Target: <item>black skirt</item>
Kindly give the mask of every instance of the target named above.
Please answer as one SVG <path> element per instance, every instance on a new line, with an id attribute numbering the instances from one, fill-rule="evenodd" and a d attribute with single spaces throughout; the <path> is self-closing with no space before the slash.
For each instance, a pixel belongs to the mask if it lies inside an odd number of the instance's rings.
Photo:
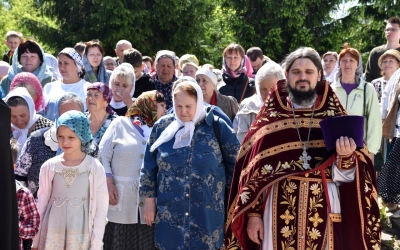
<path id="1" fill-rule="evenodd" d="M 385 203 L 394 204 L 400 204 L 400 140 L 396 140 L 396 141 L 390 151 L 389 156 L 382 169 L 379 175 L 377 180 L 378 188 L 378 193 L 382 198 Z"/>
<path id="2" fill-rule="evenodd" d="M 108 222 L 105 228 L 105 232 L 103 241 L 104 243 L 104 250 L 155 250 L 154 239 L 154 224 L 151 228 L 145 224 L 139 224 L 141 223 L 133 224 L 123 224 Z"/>

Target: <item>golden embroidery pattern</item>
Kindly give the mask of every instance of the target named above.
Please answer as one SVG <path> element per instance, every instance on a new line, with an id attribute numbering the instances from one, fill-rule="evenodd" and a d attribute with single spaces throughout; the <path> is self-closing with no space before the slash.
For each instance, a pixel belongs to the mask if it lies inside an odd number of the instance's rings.
<path id="1" fill-rule="evenodd" d="M 63 176 L 66 182 L 68 188 L 70 188 L 76 177 L 81 174 L 86 173 L 90 173 L 90 171 L 87 171 L 79 173 L 78 169 L 74 168 L 69 168 L 67 169 L 63 169 L 61 172 L 57 171 L 54 172 Z"/>
<path id="2" fill-rule="evenodd" d="M 309 207 L 308 220 L 309 221 L 311 222 L 313 227 L 310 230 L 310 227 L 307 227 L 307 239 L 306 243 L 307 245 L 307 249 L 313 249 L 317 248 L 318 244 L 315 244 L 313 241 L 317 240 L 321 235 L 320 231 L 317 228 L 319 224 L 324 222 L 324 220 L 320 217 L 318 211 L 317 213 L 317 208 L 323 208 L 322 201 L 323 203 L 323 189 L 322 182 L 316 182 L 318 183 L 313 183 L 309 188 L 313 197 L 310 197 L 309 203 Z"/>
<path id="3" fill-rule="evenodd" d="M 371 209 L 372 205 L 371 206 L 371 201 L 366 194 L 365 199 L 367 204 L 367 209 L 368 213 L 367 214 L 368 224 L 367 228 L 366 233 L 370 238 L 370 242 L 374 244 L 372 249 L 380 249 L 381 245 L 381 232 L 380 228 L 381 226 L 381 222 L 379 217 L 377 218 L 373 215 L 370 214 Z M 370 197 L 376 200 L 377 200 L 377 196 L 376 191 L 373 185 L 372 184 L 372 180 L 370 174 L 369 176 L 369 172 L 364 169 L 363 171 L 365 176 L 365 190 L 369 190 L 364 193 L 369 194 L 370 194 Z"/>
<path id="4" fill-rule="evenodd" d="M 341 169 L 350 169 L 354 167 L 355 166 L 356 154 L 353 154 L 348 157 L 342 157 L 338 156 L 338 168 Z"/>
<path id="5" fill-rule="evenodd" d="M 286 225 L 279 232 L 284 236 L 285 240 L 281 242 L 282 249 L 294 249 L 293 246 L 296 242 L 295 239 L 296 229 L 293 224 L 289 226 L 290 221 L 296 221 L 296 196 L 291 195 L 297 187 L 295 183 L 285 180 L 281 186 L 284 191 L 282 196 L 283 200 L 280 204 L 288 205 L 286 211 L 279 217 L 284 221 Z"/>
<path id="6" fill-rule="evenodd" d="M 247 166 L 247 167 L 243 169 L 241 173 L 241 177 L 246 176 L 248 172 L 251 168 L 252 170 L 253 165 L 262 159 L 267 157 L 270 156 L 287 151 L 297 149 L 301 149 L 303 145 L 299 142 L 291 142 L 293 143 L 288 143 L 284 144 L 264 150 L 257 154 L 251 161 Z M 325 144 L 323 140 L 310 140 L 309 144 L 309 148 L 320 148 L 325 147 Z M 299 161 L 293 161 L 293 160 L 288 164 L 291 165 L 293 164 L 298 167 L 302 170 L 304 170 L 302 166 L 302 161 L 298 160 Z M 286 164 L 285 163 L 285 167 L 288 168 Z"/>
<path id="7" fill-rule="evenodd" d="M 288 119 L 288 120 L 279 121 L 275 122 L 269 123 L 260 128 L 254 127 L 250 127 L 249 130 L 254 129 L 258 129 L 257 133 L 254 134 L 250 139 L 243 143 L 243 144 L 238 155 L 238 160 L 242 157 L 251 149 L 253 144 L 265 136 L 265 135 L 273 133 L 279 131 L 292 128 L 296 128 L 296 126 L 293 120 Z M 308 118 L 303 118 L 301 117 L 296 119 L 299 121 L 299 127 L 302 128 L 310 127 L 315 128 L 320 128 L 319 122 L 322 120 L 318 119 L 314 119 L 310 125 L 310 119 Z M 296 115 L 297 118 L 300 115 Z"/>

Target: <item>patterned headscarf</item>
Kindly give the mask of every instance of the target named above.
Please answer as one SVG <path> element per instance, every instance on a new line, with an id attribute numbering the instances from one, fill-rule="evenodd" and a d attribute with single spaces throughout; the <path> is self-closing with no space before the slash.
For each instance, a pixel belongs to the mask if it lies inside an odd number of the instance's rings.
<path id="1" fill-rule="evenodd" d="M 111 102 L 112 98 L 112 92 L 110 88 L 104 83 L 100 82 L 96 82 L 87 87 L 87 91 L 91 89 L 95 89 L 99 91 L 103 94 L 104 99 L 106 100 L 108 104 Z M 111 106 L 108 105 L 106 109 L 106 112 L 110 114 L 114 114 L 115 113 L 112 109 Z"/>
<path id="2" fill-rule="evenodd" d="M 84 113 L 75 110 L 71 110 L 61 115 L 57 121 L 57 133 L 60 126 L 65 126 L 72 130 L 81 141 L 82 151 L 86 153 L 90 153 L 94 149 L 92 143 L 93 137 L 90 128 L 90 123 L 87 117 Z"/>
<path id="3" fill-rule="evenodd" d="M 107 84 L 108 86 L 110 78 L 110 77 L 108 74 L 104 65 L 103 59 L 100 60 L 100 65 L 98 66 L 98 70 L 97 77 L 93 70 L 92 66 L 90 64 L 86 55 L 86 50 L 83 54 L 83 63 L 85 70 L 86 73 L 85 78 L 88 81 L 92 83 L 97 82 L 103 82 Z"/>
<path id="4" fill-rule="evenodd" d="M 155 90 L 151 91 L 143 92 L 135 101 L 128 110 L 126 116 L 134 117 L 138 117 L 141 123 L 145 124 L 149 127 L 153 126 L 157 119 L 157 107 L 156 96 L 157 92 L 158 91 Z"/>
<path id="5" fill-rule="evenodd" d="M 31 86 L 35 91 L 37 95 L 37 99 L 35 103 L 34 102 L 35 108 L 35 110 L 38 112 L 42 110 L 45 106 L 45 104 L 43 96 L 43 90 L 39 80 L 34 74 L 27 72 L 23 72 L 18 74 L 17 74 L 12 81 L 10 87 L 10 93 L 14 88 L 18 87 L 20 87 L 16 85 L 23 83 L 31 85 Z"/>
<path id="6" fill-rule="evenodd" d="M 247 71 L 247 69 L 245 65 L 245 58 L 242 58 L 240 65 L 238 69 L 234 71 L 228 67 L 226 63 L 225 58 L 223 60 L 223 73 L 227 75 L 231 78 L 235 78 L 239 77 L 242 73 L 246 73 Z"/>
<path id="7" fill-rule="evenodd" d="M 78 72 L 82 72 L 83 64 L 82 58 L 81 57 L 78 52 L 74 49 L 69 47 L 65 48 L 64 48 L 58 55 L 62 54 L 70 56 L 74 61 L 78 69 Z"/>

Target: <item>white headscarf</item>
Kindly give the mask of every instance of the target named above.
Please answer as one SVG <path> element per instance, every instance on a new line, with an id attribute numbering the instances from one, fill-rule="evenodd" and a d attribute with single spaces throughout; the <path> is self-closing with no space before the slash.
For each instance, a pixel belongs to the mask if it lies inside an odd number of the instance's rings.
<path id="1" fill-rule="evenodd" d="M 128 83 L 132 85 L 132 88 L 130 92 L 130 95 L 132 98 L 135 91 L 135 85 L 136 79 L 133 66 L 127 63 L 123 63 L 114 69 L 114 70 L 110 78 L 110 85 L 112 85 L 116 77 L 118 77 L 119 73 L 128 73 L 133 75 L 133 81 L 132 83 Z M 122 101 L 116 102 L 114 99 L 114 94 L 113 92 L 113 96 L 110 102 L 110 106 L 115 109 L 120 109 L 126 107 L 125 103 Z M 134 101 L 134 98 L 131 99 Z"/>
<path id="2" fill-rule="evenodd" d="M 215 73 L 207 69 L 203 68 L 199 68 L 196 73 L 196 77 L 197 76 L 201 74 L 207 76 L 211 80 L 215 87 L 217 85 L 218 81 L 217 77 Z"/>
<path id="3" fill-rule="evenodd" d="M 175 149 L 189 146 L 191 142 L 194 133 L 195 125 L 204 118 L 206 114 L 204 105 L 203 100 L 203 94 L 198 84 L 191 81 L 185 81 L 177 84 L 175 87 L 176 88 L 183 84 L 188 84 L 195 88 L 197 95 L 197 100 L 196 111 L 194 116 L 192 120 L 188 122 L 182 122 L 177 115 L 176 109 L 175 98 L 173 98 L 173 107 L 175 119 L 168 127 L 166 127 L 159 137 L 154 143 L 151 147 L 150 151 L 152 152 L 162 144 L 169 141 L 175 136 L 175 141 L 173 145 L 173 149 Z"/>
<path id="4" fill-rule="evenodd" d="M 333 83 L 335 79 L 335 75 L 336 73 L 339 69 L 339 60 L 337 60 L 334 68 L 329 75 L 328 74 L 327 76 L 325 71 L 323 71 L 325 78 L 329 83 Z M 324 62 L 322 59 L 322 64 L 324 68 Z"/>
<path id="5" fill-rule="evenodd" d="M 395 98 L 399 98 L 398 97 L 394 95 L 397 93 L 397 89 L 400 88 L 399 84 L 400 80 L 400 68 L 395 71 L 395 72 L 391 77 L 388 82 L 385 91 L 386 92 L 388 93 L 388 105 L 387 112 L 389 112 L 392 108 L 395 102 L 394 103 Z"/>
<path id="6" fill-rule="evenodd" d="M 19 149 L 21 149 L 27 139 L 30 127 L 36 122 L 41 115 L 36 114 L 34 103 L 32 98 L 26 89 L 26 88 L 19 87 L 10 92 L 9 93 L 5 98 L 6 103 L 8 99 L 12 97 L 21 97 L 27 102 L 29 109 L 30 119 L 26 127 L 22 129 L 19 128 L 15 126 L 11 123 L 11 127 L 14 129 L 13 133 L 13 137 L 17 139 Z"/>

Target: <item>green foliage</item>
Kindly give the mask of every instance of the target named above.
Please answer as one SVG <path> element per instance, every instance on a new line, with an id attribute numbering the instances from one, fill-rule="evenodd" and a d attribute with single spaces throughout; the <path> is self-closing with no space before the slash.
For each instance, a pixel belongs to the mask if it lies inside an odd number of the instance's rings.
<path id="1" fill-rule="evenodd" d="M 222 68 L 222 53 L 225 47 L 229 44 L 235 40 L 233 32 L 230 29 L 229 24 L 227 20 L 231 19 L 235 14 L 234 10 L 227 8 L 223 8 L 220 6 L 216 6 L 212 13 L 211 18 L 207 21 L 203 23 L 204 35 L 199 42 L 200 42 L 201 46 L 201 51 L 196 55 L 201 59 L 201 64 L 209 63 L 213 65 L 218 68 Z"/>
<path id="2" fill-rule="evenodd" d="M 281 60 L 285 55 L 301 46 L 311 46 L 321 53 L 331 50 L 338 50 L 343 41 L 340 37 L 342 27 L 339 20 L 335 20 L 329 16 L 332 12 L 336 11 L 341 0 L 331 0 L 322 2 L 319 0 L 283 0 L 279 1 L 271 0 L 232 0 L 225 2 L 224 6 L 230 6 L 236 10 L 236 14 L 230 21 L 233 30 L 237 39 L 244 48 L 255 46 L 260 47 L 266 55 L 277 61 Z"/>
<path id="3" fill-rule="evenodd" d="M 375 47 L 386 43 L 386 40 L 384 30 L 386 24 L 385 21 L 392 16 L 398 16 L 400 12 L 400 4 L 399 4 L 392 0 L 377 0 L 373 1 L 363 0 L 359 0 L 357 5 L 349 10 L 349 15 L 343 21 L 343 26 L 350 31 L 349 33 L 348 40 L 352 46 L 363 52 L 368 52 Z"/>
<path id="4" fill-rule="evenodd" d="M 1 40 L 5 40 L 5 34 L 10 30 L 15 30 L 23 33 L 25 38 L 30 38 L 34 39 L 49 53 L 55 53 L 54 49 L 51 43 L 43 43 L 42 37 L 36 36 L 34 32 L 25 24 L 28 22 L 34 22 L 39 26 L 56 27 L 54 22 L 50 19 L 46 17 L 42 16 L 38 10 L 34 0 L 10 0 L 0 5 L 0 14 L 2 18 L 0 20 L 0 34 L 2 34 Z M 0 43 L 1 52 L 8 50 L 8 47 L 4 43 Z"/>
<path id="5" fill-rule="evenodd" d="M 180 56 L 187 53 L 195 54 L 199 59 L 201 64 L 210 63 L 217 67 L 221 67 L 223 49 L 231 42 L 238 42 L 246 49 L 252 46 L 260 46 L 264 53 L 276 61 L 282 60 L 286 54 L 301 46 L 311 46 L 321 53 L 331 50 L 338 51 L 345 41 L 363 53 L 363 58 L 367 58 L 369 51 L 374 47 L 386 42 L 383 31 L 385 19 L 400 13 L 400 5 L 393 0 L 358 0 L 358 4 L 351 8 L 348 15 L 338 19 L 333 15 L 338 9 L 340 4 L 351 0 L 218 0 L 57 0 L 3 0 L 0 5 L 0 32 L 3 38 L 8 30 L 17 30 L 22 32 L 25 37 L 33 37 L 49 52 L 53 54 L 65 47 L 72 46 L 77 42 L 98 39 L 102 41 L 107 55 L 113 55 L 116 42 L 121 39 L 127 39 L 145 55 L 154 56 L 159 49 L 172 49 Z M 7 50 L 6 45 L 0 41 L 0 52 Z"/>
<path id="6" fill-rule="evenodd" d="M 1 15 L 0 22 L 0 34 L 4 34 L 4 37 L 0 37 L 0 56 L 5 51 L 9 49 L 7 47 L 3 41 L 5 40 L 5 34 L 7 33 L 8 29 L 7 30 L 8 24 L 7 26 L 8 15 L 8 11 L 5 7 L 4 5 L 0 5 L 0 17 Z"/>
<path id="7" fill-rule="evenodd" d="M 37 22 L 30 20 L 25 23 L 35 34 L 48 44 L 52 44 L 59 50 L 68 46 L 72 46 L 79 41 L 88 41 L 92 39 L 98 39 L 103 42 L 107 54 L 113 55 L 116 42 L 121 39 L 129 40 L 132 44 L 144 54 L 154 56 L 159 49 L 168 49 L 173 50 L 178 54 L 201 52 L 200 41 L 204 35 L 203 23 L 210 18 L 213 7 L 211 0 L 198 1 L 194 0 L 154 0 L 150 1 L 106 0 L 94 0 L 90 1 L 80 0 L 38 0 L 38 6 L 43 14 L 54 19 L 59 28 L 45 24 L 39 26 Z"/>

